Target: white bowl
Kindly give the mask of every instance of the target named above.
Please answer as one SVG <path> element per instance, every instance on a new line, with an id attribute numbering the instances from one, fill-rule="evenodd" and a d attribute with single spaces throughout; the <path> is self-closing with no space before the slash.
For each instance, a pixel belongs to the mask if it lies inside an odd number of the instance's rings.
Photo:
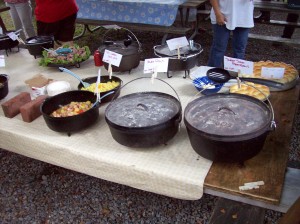
<path id="1" fill-rule="evenodd" d="M 70 91 L 71 89 L 70 83 L 65 81 L 54 81 L 47 85 L 47 92 L 49 96 L 53 96 L 67 91 Z"/>

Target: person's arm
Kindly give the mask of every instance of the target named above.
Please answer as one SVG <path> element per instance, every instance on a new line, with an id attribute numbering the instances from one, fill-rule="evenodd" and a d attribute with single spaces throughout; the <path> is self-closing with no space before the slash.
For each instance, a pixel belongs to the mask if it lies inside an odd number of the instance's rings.
<path id="1" fill-rule="evenodd" d="M 210 0 L 210 2 L 214 11 L 216 16 L 216 20 L 218 25 L 222 25 L 226 24 L 226 20 L 225 16 L 221 13 L 219 5 L 218 0 Z"/>

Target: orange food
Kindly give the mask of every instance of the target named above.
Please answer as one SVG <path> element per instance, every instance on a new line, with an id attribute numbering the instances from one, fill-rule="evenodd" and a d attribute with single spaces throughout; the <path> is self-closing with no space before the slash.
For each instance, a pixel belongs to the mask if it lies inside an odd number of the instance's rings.
<path id="1" fill-rule="evenodd" d="M 50 114 L 50 116 L 55 117 L 65 117 L 74 116 L 82 113 L 88 110 L 92 107 L 92 103 L 89 101 L 85 101 L 87 102 L 72 102 L 66 105 L 61 107 Z"/>

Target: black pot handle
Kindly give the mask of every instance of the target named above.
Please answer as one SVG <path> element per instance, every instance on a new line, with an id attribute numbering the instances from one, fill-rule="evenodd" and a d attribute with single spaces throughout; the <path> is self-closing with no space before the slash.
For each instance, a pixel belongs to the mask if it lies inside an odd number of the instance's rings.
<path id="1" fill-rule="evenodd" d="M 8 81 L 10 78 L 10 76 L 6 74 L 0 74 L 0 76 L 3 76 L 7 78 Z"/>
<path id="2" fill-rule="evenodd" d="M 273 107 L 270 101 L 266 95 L 259 89 L 256 87 L 252 85 L 250 85 L 245 82 L 241 81 L 244 84 L 255 89 L 261 93 L 266 97 L 266 101 L 269 103 L 266 103 L 262 101 L 262 103 L 263 103 L 268 107 L 270 108 L 272 114 L 272 118 L 270 126 L 270 130 L 275 130 L 276 127 L 275 116 Z"/>
<path id="3" fill-rule="evenodd" d="M 138 52 L 141 52 L 142 50 L 140 41 L 138 39 L 134 33 L 128 29 L 123 27 L 118 27 L 120 28 L 114 27 L 116 28 L 111 28 L 109 29 L 103 34 L 102 41 L 104 43 L 106 42 L 106 38 L 105 38 L 108 33 L 112 30 L 121 29 L 123 29 L 127 31 L 134 37 L 138 44 Z"/>
<path id="4" fill-rule="evenodd" d="M 117 92 L 116 90 L 116 93 L 113 98 L 111 102 L 113 102 L 114 101 L 116 96 L 118 95 L 117 93 L 121 91 L 121 89 L 125 87 L 126 85 L 130 84 L 130 83 L 140 79 L 151 79 L 151 77 L 140 77 L 135 79 L 134 79 L 128 82 L 119 88 Z M 168 85 L 175 93 L 179 102 L 180 102 L 180 106 L 181 104 L 181 103 L 178 93 L 176 91 L 170 84 L 163 80 L 158 78 L 155 78 L 155 80 L 158 80 Z"/>

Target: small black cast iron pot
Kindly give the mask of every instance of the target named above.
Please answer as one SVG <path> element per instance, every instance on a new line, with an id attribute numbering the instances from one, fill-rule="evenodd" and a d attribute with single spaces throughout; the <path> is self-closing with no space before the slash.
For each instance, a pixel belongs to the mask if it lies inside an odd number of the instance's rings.
<path id="1" fill-rule="evenodd" d="M 6 52 L 7 57 L 8 55 L 8 50 L 12 50 L 11 49 L 18 46 L 19 42 L 18 40 L 13 40 L 6 34 L 0 34 L 0 50 L 5 50 Z M 8 33 L 13 32 L 18 36 L 19 36 L 21 30 L 17 30 L 19 31 L 8 31 Z"/>
<path id="2" fill-rule="evenodd" d="M 48 127 L 52 130 L 58 132 L 66 132 L 70 136 L 71 133 L 80 131 L 87 128 L 92 125 L 96 123 L 99 117 L 99 104 L 85 112 L 78 115 L 67 117 L 54 117 L 50 116 L 51 113 L 59 108 L 60 106 L 70 104 L 72 101 L 79 102 L 91 101 L 93 104 L 96 100 L 96 96 L 93 92 L 76 90 L 74 91 L 70 91 L 59 94 L 46 99 L 41 106 L 41 111 L 44 119 Z"/>
<path id="3" fill-rule="evenodd" d="M 41 56 L 44 50 L 45 47 L 47 49 L 55 47 L 54 46 L 54 40 L 53 36 L 34 36 L 27 39 L 26 38 L 25 44 L 30 54 L 34 56 L 36 58 L 37 56 Z"/>
<path id="4" fill-rule="evenodd" d="M 0 100 L 1 100 L 7 96 L 8 94 L 9 89 L 8 88 L 8 75 L 4 74 L 0 74 Z"/>
<path id="5" fill-rule="evenodd" d="M 182 116 L 182 110 L 180 102 L 174 97 L 165 93 L 155 92 L 143 92 L 139 93 L 135 93 L 123 96 L 111 102 L 106 109 L 105 114 L 105 118 L 113 138 L 119 143 L 128 147 L 143 148 L 152 147 L 165 144 L 171 139 L 173 138 L 178 131 Z M 172 116 L 162 120 L 155 124 L 155 123 L 150 120 L 149 125 L 139 126 L 139 122 L 137 121 L 138 125 L 133 127 L 129 127 L 127 120 L 131 120 L 138 119 L 134 112 L 140 110 L 143 114 L 152 113 L 151 109 L 148 108 L 151 97 L 156 97 L 163 102 L 168 102 L 170 109 L 172 112 Z M 124 110 L 129 112 L 129 116 L 122 117 Z M 117 120 L 125 120 L 124 124 L 120 124 Z M 143 121 L 149 118 L 144 117 L 139 117 Z M 112 116 L 112 113 L 115 113 L 117 117 Z"/>
<path id="6" fill-rule="evenodd" d="M 106 41 L 104 44 L 99 47 L 99 50 L 102 55 L 103 56 L 106 49 L 111 51 L 122 55 L 122 58 L 119 67 L 112 65 L 112 71 L 115 72 L 125 72 L 129 71 L 129 72 L 134 68 L 138 67 L 138 66 L 140 62 L 140 58 L 141 50 L 137 42 L 134 42 L 128 46 L 124 45 L 123 41 Z M 108 63 L 104 62 L 103 61 L 105 69 L 108 70 Z"/>
<path id="7" fill-rule="evenodd" d="M 101 103 L 103 103 L 109 102 L 113 99 L 117 98 L 120 94 L 120 90 L 123 81 L 119 78 L 115 76 L 112 76 L 110 80 L 109 77 L 110 76 L 101 76 L 101 83 L 106 83 L 110 81 L 112 81 L 119 82 L 119 86 L 118 86 L 111 90 L 103 92 L 100 93 L 100 97 L 108 93 L 109 92 L 113 91 L 115 92 L 105 97 L 101 100 Z M 91 84 L 97 82 L 97 77 L 90 77 L 83 79 L 83 81 Z M 79 83 L 78 88 L 80 91 L 82 87 L 83 89 L 83 87 L 82 83 Z"/>
<path id="8" fill-rule="evenodd" d="M 160 45 L 154 46 L 154 53 L 157 57 L 161 57 L 162 58 L 167 57 L 169 58 L 168 71 L 188 71 L 196 66 L 200 66 L 199 65 L 200 56 L 203 50 L 200 44 L 195 43 L 193 49 L 190 49 L 190 47 L 187 47 L 183 48 L 182 53 L 179 59 L 178 58 L 177 52 L 176 50 L 170 51 L 169 50 L 167 45 Z M 170 77 L 168 73 L 168 76 L 170 79 L 171 75 Z M 186 79 L 186 74 L 185 77 Z"/>
<path id="9" fill-rule="evenodd" d="M 238 94 L 213 94 L 198 98 L 189 103 L 185 109 L 184 116 L 184 122 L 186 126 L 190 142 L 193 148 L 199 155 L 212 161 L 229 162 L 243 162 L 257 155 L 262 150 L 266 138 L 270 131 L 273 130 L 274 120 L 273 110 L 266 104 L 259 100 L 249 96 Z"/>

